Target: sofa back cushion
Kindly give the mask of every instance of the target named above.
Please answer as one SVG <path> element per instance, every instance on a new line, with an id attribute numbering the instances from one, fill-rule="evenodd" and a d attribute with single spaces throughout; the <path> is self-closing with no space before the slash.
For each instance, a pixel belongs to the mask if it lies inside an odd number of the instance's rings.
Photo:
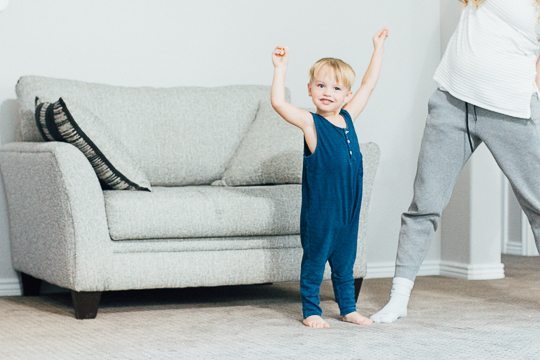
<path id="1" fill-rule="evenodd" d="M 107 124 L 110 129 L 121 139 L 148 177 L 151 184 L 167 186 L 201 184 L 209 184 L 222 177 L 227 165 L 255 117 L 260 100 L 269 98 L 269 86 L 241 85 L 208 88 L 196 87 L 157 88 L 149 87 L 125 87 L 33 76 L 24 76 L 19 79 L 16 88 L 22 116 L 21 130 L 23 141 L 43 141 L 34 121 L 35 101 L 36 95 L 42 101 L 52 102 L 63 96 L 67 97 L 86 107 Z"/>
<path id="2" fill-rule="evenodd" d="M 301 130 L 282 119 L 273 109 L 269 99 L 261 102 L 255 119 L 248 132 L 242 141 L 228 166 L 221 180 L 214 181 L 211 185 L 232 186 L 239 186 L 269 184 L 300 184 L 302 179 L 302 168 L 303 134 Z"/>

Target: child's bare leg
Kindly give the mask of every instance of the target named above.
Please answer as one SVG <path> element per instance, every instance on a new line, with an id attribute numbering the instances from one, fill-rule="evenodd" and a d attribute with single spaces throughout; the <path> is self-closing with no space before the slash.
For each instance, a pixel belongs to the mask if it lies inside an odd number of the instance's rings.
<path id="1" fill-rule="evenodd" d="M 361 315 L 361 314 L 356 311 L 353 312 L 346 315 L 342 317 L 342 321 L 353 323 L 359 325 L 371 325 L 374 321 L 370 319 Z"/>
<path id="2" fill-rule="evenodd" d="M 309 316 L 302 321 L 304 325 L 313 328 L 328 328 L 330 327 L 328 323 L 320 316 L 316 315 L 311 315 L 313 316 Z"/>

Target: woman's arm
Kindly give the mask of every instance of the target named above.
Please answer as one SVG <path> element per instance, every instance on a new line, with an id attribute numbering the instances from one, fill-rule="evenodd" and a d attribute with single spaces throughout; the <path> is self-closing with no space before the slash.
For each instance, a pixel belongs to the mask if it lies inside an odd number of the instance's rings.
<path id="1" fill-rule="evenodd" d="M 370 63 L 365 73 L 359 88 L 344 108 L 351 114 L 352 119 L 356 119 L 366 106 L 367 102 L 377 83 L 382 65 L 384 42 L 388 36 L 389 30 L 383 27 L 373 38 L 374 49 Z"/>
<path id="2" fill-rule="evenodd" d="M 312 120 L 310 113 L 307 111 L 296 107 L 287 102 L 285 98 L 285 81 L 288 58 L 288 48 L 284 47 L 276 47 L 272 55 L 272 58 L 274 66 L 274 74 L 271 91 L 271 104 L 275 111 L 285 120 L 303 130 L 307 128 L 311 124 Z"/>

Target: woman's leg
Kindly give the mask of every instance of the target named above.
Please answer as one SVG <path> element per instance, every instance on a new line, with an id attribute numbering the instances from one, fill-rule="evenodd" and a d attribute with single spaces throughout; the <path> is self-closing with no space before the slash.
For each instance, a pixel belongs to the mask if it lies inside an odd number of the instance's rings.
<path id="1" fill-rule="evenodd" d="M 394 281 L 389 303 L 371 318 L 377 322 L 392 322 L 401 317 L 406 316 L 409 295 L 417 273 L 427 253 L 433 236 L 438 226 L 441 214 L 448 203 L 460 172 L 472 153 L 467 133 L 466 114 L 466 104 L 446 92 L 437 90 L 429 102 L 429 112 L 422 141 L 414 187 L 414 196 L 408 211 L 402 214 L 402 223 L 400 232 Z M 473 111 L 473 107 L 469 105 L 469 126 L 474 149 L 481 143 L 476 134 L 476 122 Z"/>
<path id="2" fill-rule="evenodd" d="M 532 119 L 515 118 L 485 110 L 479 109 L 478 131 L 500 167 L 509 180 L 516 196 L 522 208 L 529 220 L 536 241 L 536 245 L 540 252 L 540 101 L 535 94 L 531 101 Z"/>

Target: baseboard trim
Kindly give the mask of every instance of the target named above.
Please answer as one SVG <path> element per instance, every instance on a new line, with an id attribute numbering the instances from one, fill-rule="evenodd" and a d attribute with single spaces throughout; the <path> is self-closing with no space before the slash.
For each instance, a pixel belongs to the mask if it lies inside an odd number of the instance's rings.
<path id="1" fill-rule="evenodd" d="M 461 263 L 445 261 L 441 261 L 440 268 L 440 275 L 469 280 L 484 280 L 501 279 L 505 277 L 504 270 L 504 264 L 500 263 L 484 264 L 472 265 Z"/>
<path id="2" fill-rule="evenodd" d="M 504 272 L 504 264 L 500 263 L 494 264 L 490 264 L 472 265 L 455 262 L 433 260 L 431 261 L 425 261 L 420 268 L 417 276 L 438 276 L 438 275 L 470 280 L 479 280 L 500 279 L 505 277 Z M 367 272 L 366 279 L 375 278 L 390 278 L 394 276 L 395 266 L 395 262 L 381 262 L 377 263 L 367 264 Z"/>
<path id="3" fill-rule="evenodd" d="M 507 241 L 505 245 L 505 254 L 514 255 L 519 255 L 519 256 L 523 255 L 523 251 L 521 242 L 515 241 Z"/>
<path id="4" fill-rule="evenodd" d="M 505 246 L 503 254 L 522 256 L 538 256 L 538 252 L 535 247 L 534 243 L 523 243 L 519 241 L 508 241 L 503 245 Z"/>
<path id="5" fill-rule="evenodd" d="M 0 296 L 20 296 L 22 293 L 20 285 L 18 278 L 9 278 L 7 279 L 0 279 Z"/>
<path id="6" fill-rule="evenodd" d="M 395 268 L 395 262 L 378 262 L 380 263 L 367 264 L 367 272 L 366 279 L 375 278 L 388 278 L 394 276 Z M 429 261 L 424 261 L 419 271 L 418 276 L 435 276 L 440 274 L 440 261 L 436 260 Z"/>

